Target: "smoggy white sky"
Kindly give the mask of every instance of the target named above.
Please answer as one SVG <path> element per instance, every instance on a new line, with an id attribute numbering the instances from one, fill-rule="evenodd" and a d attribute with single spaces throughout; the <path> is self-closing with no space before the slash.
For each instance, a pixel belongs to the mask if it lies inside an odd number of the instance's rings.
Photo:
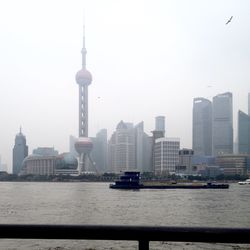
<path id="1" fill-rule="evenodd" d="M 87 67 L 93 76 L 93 81 L 89 88 L 89 135 L 93 137 L 100 128 L 108 128 L 109 137 L 120 120 L 137 123 L 143 120 L 145 124 L 145 130 L 148 134 L 154 127 L 154 117 L 158 115 L 166 115 L 166 129 L 168 137 L 180 137 L 182 147 L 192 147 L 192 102 L 194 97 L 202 96 L 211 99 L 214 95 L 228 91 L 233 92 L 235 126 L 238 108 L 247 113 L 247 94 L 250 90 L 250 0 L 144 0 L 91 0 L 87 1 L 73 0 L 69 1 L 49 0 L 9 0 L 0 2 L 0 115 L 1 119 L 0 140 L 0 153 L 3 162 L 7 163 L 10 170 L 12 163 L 12 151 L 15 136 L 21 124 L 29 147 L 29 153 L 38 146 L 53 146 L 60 152 L 68 151 L 70 134 L 78 136 L 78 86 L 75 82 L 75 74 L 81 67 L 81 57 L 83 13 L 85 9 L 87 59 Z M 225 22 L 233 15 L 232 22 L 225 26 Z"/>

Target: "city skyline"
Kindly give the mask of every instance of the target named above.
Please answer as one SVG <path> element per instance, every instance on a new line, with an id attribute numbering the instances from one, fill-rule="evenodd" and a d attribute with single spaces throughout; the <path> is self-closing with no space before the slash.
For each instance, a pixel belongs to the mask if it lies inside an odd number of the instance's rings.
<path id="1" fill-rule="evenodd" d="M 236 134 L 236 120 L 238 109 L 247 112 L 247 95 L 249 91 L 250 74 L 248 70 L 249 46 L 250 36 L 247 31 L 250 23 L 247 11 L 248 1 L 241 1 L 239 5 L 234 1 L 206 1 L 202 3 L 193 0 L 188 4 L 183 1 L 159 1 L 158 5 L 152 5 L 152 1 L 124 2 L 107 1 L 104 5 L 101 1 L 86 2 L 76 1 L 72 4 L 60 3 L 61 11 L 57 12 L 59 1 L 54 3 L 25 1 L 21 3 L 16 1 L 17 7 L 15 11 L 10 3 L 1 3 L 0 23 L 2 43 L 0 64 L 2 69 L 0 77 L 1 85 L 0 98 L 1 128 L 0 135 L 1 139 L 0 150 L 2 161 L 7 163 L 10 171 L 11 164 L 11 151 L 16 132 L 21 124 L 31 150 L 39 146 L 53 146 L 61 152 L 68 151 L 68 138 L 71 134 L 76 136 L 78 109 L 74 79 L 75 71 L 79 66 L 79 53 L 81 46 L 82 9 L 85 7 L 86 30 L 88 54 L 88 67 L 93 74 L 95 85 L 91 86 L 90 101 L 89 134 L 93 137 L 101 128 L 108 128 L 108 139 L 120 119 L 135 123 L 144 120 L 145 132 L 149 135 L 154 126 L 154 117 L 161 115 L 166 117 L 167 131 L 168 137 L 181 137 L 181 147 L 192 148 L 192 102 L 194 97 L 203 97 L 211 100 L 213 96 L 229 91 L 233 93 L 234 101 L 234 134 Z M 226 27 L 225 22 L 233 11 L 234 18 Z M 27 6 L 33 11 L 28 13 Z"/>

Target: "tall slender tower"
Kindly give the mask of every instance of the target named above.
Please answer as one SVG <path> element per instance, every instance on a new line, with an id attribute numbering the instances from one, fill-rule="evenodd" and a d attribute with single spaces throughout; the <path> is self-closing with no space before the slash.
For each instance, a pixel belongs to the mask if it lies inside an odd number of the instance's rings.
<path id="1" fill-rule="evenodd" d="M 79 137 L 77 141 L 75 143 L 75 148 L 79 155 L 79 172 L 80 174 L 86 171 L 86 167 L 88 160 L 91 162 L 90 153 L 93 147 L 93 144 L 91 140 L 88 136 L 88 86 L 91 84 L 92 80 L 92 76 L 90 72 L 86 69 L 86 54 L 87 52 L 85 46 L 85 26 L 83 26 L 83 45 L 81 53 L 82 53 L 82 69 L 77 72 L 75 77 L 76 81 L 79 86 Z"/>
<path id="2" fill-rule="evenodd" d="M 16 135 L 15 140 L 15 144 L 13 150 L 13 174 L 19 174 L 21 170 L 22 166 L 22 161 L 23 163 L 24 158 L 28 156 L 28 147 L 26 144 L 26 139 L 24 135 L 22 133 L 21 126 L 20 128 L 20 132 Z"/>

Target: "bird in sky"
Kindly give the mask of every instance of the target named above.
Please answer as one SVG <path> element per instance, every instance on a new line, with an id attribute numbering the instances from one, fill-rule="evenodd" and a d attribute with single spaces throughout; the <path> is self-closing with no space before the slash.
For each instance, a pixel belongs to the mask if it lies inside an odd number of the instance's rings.
<path id="1" fill-rule="evenodd" d="M 232 15 L 230 18 L 226 23 L 226 25 L 230 23 L 233 17 Z"/>

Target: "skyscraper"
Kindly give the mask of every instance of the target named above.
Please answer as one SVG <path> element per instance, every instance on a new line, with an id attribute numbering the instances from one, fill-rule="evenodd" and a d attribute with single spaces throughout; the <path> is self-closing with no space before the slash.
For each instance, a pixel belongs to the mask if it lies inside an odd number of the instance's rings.
<path id="1" fill-rule="evenodd" d="M 92 76 L 90 72 L 86 69 L 86 54 L 87 52 L 85 46 L 85 26 L 83 29 L 83 45 L 81 53 L 82 53 L 82 68 L 81 70 L 77 72 L 75 77 L 76 81 L 79 86 L 79 137 L 77 141 L 75 143 L 75 148 L 79 155 L 79 173 L 82 173 L 86 171 L 86 168 L 89 162 L 91 162 L 90 153 L 93 147 L 93 144 L 91 140 L 88 136 L 88 86 L 91 84 L 92 80 Z"/>
<path id="2" fill-rule="evenodd" d="M 248 115 L 250 115 L 250 93 L 248 93 Z"/>
<path id="3" fill-rule="evenodd" d="M 75 145 L 76 141 L 78 140 L 75 136 L 71 135 L 69 137 L 69 152 L 77 158 L 78 157 L 78 153 L 76 152 Z"/>
<path id="4" fill-rule="evenodd" d="M 93 160 L 95 163 L 95 167 L 97 171 L 103 173 L 107 171 L 107 129 L 102 129 L 97 133 L 95 138 L 92 138 L 93 144 L 93 149 L 91 153 Z"/>
<path id="5" fill-rule="evenodd" d="M 109 141 L 108 149 L 109 157 L 109 163 L 110 171 L 119 173 L 121 171 L 131 170 L 135 170 L 136 168 L 136 158 L 135 143 L 134 128 L 130 126 L 132 124 L 128 124 L 122 121 L 120 121 L 117 126 L 115 131 L 112 135 Z"/>
<path id="6" fill-rule="evenodd" d="M 159 138 L 155 140 L 154 151 L 154 171 L 156 175 L 166 174 L 170 174 L 175 172 L 175 168 L 179 163 L 179 158 L 180 142 L 179 138 Z"/>
<path id="7" fill-rule="evenodd" d="M 143 121 L 134 126 L 135 140 L 136 160 L 136 169 L 139 171 L 143 172 L 147 172 L 152 171 L 152 138 L 147 135 L 144 131 L 144 123 Z"/>
<path id="8" fill-rule="evenodd" d="M 223 154 L 229 154 L 233 153 L 233 122 L 232 93 L 228 92 L 226 93 L 220 94 L 214 97 L 213 96 L 212 129 L 212 135 L 213 155 L 215 156 Z"/>
<path id="9" fill-rule="evenodd" d="M 1 155 L 0 157 L 0 172 L 3 171 L 7 171 L 7 165 L 2 163 L 1 159 Z"/>
<path id="10" fill-rule="evenodd" d="M 250 154 L 250 115 L 248 115 L 245 113 L 239 110 L 238 113 L 238 150 L 239 154 Z"/>
<path id="11" fill-rule="evenodd" d="M 108 146 L 109 171 L 113 172 L 117 172 L 129 170 L 138 170 L 144 172 L 152 171 L 152 138 L 147 135 L 144 131 L 144 124 L 145 123 L 141 122 L 134 126 L 132 123 L 128 123 L 120 121 L 116 128 L 116 131 L 112 135 L 109 141 Z"/>
<path id="12" fill-rule="evenodd" d="M 156 139 L 163 138 L 164 138 L 164 131 L 160 131 L 154 130 L 155 131 L 151 131 L 153 135 L 151 138 L 151 142 L 152 146 L 151 149 L 152 149 L 151 153 L 152 161 L 152 171 L 155 172 L 155 149 L 154 151 Z"/>
<path id="13" fill-rule="evenodd" d="M 23 163 L 24 158 L 28 156 L 28 147 L 26 144 L 26 139 L 24 135 L 23 135 L 20 127 L 20 132 L 16 135 L 15 140 L 15 144 L 13 150 L 13 174 L 19 174 L 21 170 L 22 166 L 22 161 Z"/>
<path id="14" fill-rule="evenodd" d="M 155 117 L 155 130 L 158 131 L 163 131 L 165 134 L 165 117 L 163 116 L 159 116 Z"/>
<path id="15" fill-rule="evenodd" d="M 211 156 L 212 154 L 212 102 L 207 99 L 199 97 L 200 98 L 194 98 L 193 103 L 193 132 L 192 139 L 194 154 L 196 155 L 207 156 Z"/>
<path id="16" fill-rule="evenodd" d="M 192 167 L 192 162 L 194 151 L 191 149 L 184 148 L 184 149 L 179 150 L 179 163 L 177 168 L 176 169 L 177 171 L 175 172 L 179 173 L 177 172 L 181 173 L 191 175 L 193 174 Z M 177 170 L 179 167 L 179 171 Z"/>

